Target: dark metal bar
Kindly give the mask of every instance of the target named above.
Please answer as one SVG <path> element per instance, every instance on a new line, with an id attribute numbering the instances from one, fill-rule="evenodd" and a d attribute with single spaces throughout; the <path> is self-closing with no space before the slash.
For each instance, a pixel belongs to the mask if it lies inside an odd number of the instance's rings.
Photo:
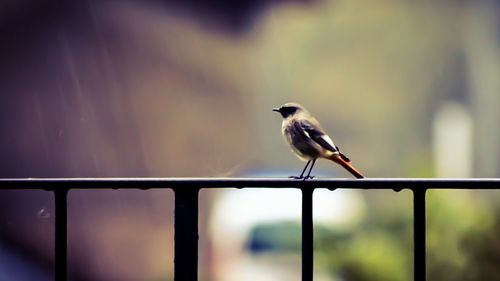
<path id="1" fill-rule="evenodd" d="M 313 281 L 313 270 L 314 250 L 313 227 L 313 188 L 303 188 L 302 191 L 302 281 Z"/>
<path id="2" fill-rule="evenodd" d="M 55 201 L 55 268 L 54 266 L 55 274 L 55 281 L 67 281 L 67 193 L 68 189 L 58 189 L 54 191 Z"/>
<path id="3" fill-rule="evenodd" d="M 426 189 L 413 189 L 414 215 L 414 281 L 426 281 L 426 201 Z"/>
<path id="4" fill-rule="evenodd" d="M 174 242 L 174 281 L 196 281 L 198 277 L 198 193 L 199 189 L 174 188 L 175 195 Z"/>
<path id="5" fill-rule="evenodd" d="M 299 180 L 284 178 L 72 178 L 66 179 L 0 179 L 0 188 L 9 189 L 39 189 L 54 190 L 60 188 L 66 188 L 70 186 L 74 189 L 83 188 L 149 189 L 150 188 L 175 188 L 179 187 L 196 190 L 202 188 L 226 188 L 230 187 L 243 188 L 287 188 L 294 187 L 296 188 L 311 187 L 357 189 L 418 189 L 422 188 L 433 189 L 500 189 L 500 179 L 432 179 L 384 178 L 352 179 L 324 178 L 317 179 Z"/>

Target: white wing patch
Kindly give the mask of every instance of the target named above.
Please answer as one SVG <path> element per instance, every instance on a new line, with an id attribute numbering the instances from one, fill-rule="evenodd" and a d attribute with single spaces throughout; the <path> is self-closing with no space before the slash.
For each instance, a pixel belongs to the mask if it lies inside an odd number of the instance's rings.
<path id="1" fill-rule="evenodd" d="M 306 138 L 312 139 L 310 135 L 306 130 L 302 130 L 302 132 L 308 137 Z"/>
<path id="2" fill-rule="evenodd" d="M 338 150 L 337 146 L 336 146 L 328 135 L 324 134 L 320 136 L 322 137 L 321 138 L 330 145 L 334 148 L 335 148 L 335 151 L 333 152 L 337 152 Z"/>

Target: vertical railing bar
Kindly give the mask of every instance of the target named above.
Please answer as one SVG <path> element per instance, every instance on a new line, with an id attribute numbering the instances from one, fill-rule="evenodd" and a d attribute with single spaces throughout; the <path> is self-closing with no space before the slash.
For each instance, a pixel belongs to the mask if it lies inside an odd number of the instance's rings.
<path id="1" fill-rule="evenodd" d="M 302 281 L 313 281 L 313 262 L 314 254 L 313 219 L 313 188 L 301 188 L 302 194 Z"/>
<path id="2" fill-rule="evenodd" d="M 55 206 L 55 263 L 54 267 L 55 281 L 67 281 L 67 199 L 68 189 L 64 188 L 58 188 L 54 190 Z"/>
<path id="3" fill-rule="evenodd" d="M 414 216 L 414 281 L 426 281 L 426 200 L 426 189 L 421 189 L 417 188 L 413 190 L 413 202 L 414 204 L 413 208 Z"/>
<path id="4" fill-rule="evenodd" d="M 174 281 L 196 281 L 198 277 L 198 197 L 199 189 L 184 188 L 180 187 L 178 188 L 174 188 L 175 198 L 174 209 L 175 207 L 174 218 Z"/>

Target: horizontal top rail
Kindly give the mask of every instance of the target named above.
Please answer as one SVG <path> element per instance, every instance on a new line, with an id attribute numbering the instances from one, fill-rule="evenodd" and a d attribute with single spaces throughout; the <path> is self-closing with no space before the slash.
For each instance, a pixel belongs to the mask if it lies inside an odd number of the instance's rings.
<path id="1" fill-rule="evenodd" d="M 284 178 L 221 178 L 215 177 L 211 178 L 30 178 L 0 179 L 0 189 L 43 189 L 47 190 L 64 189 L 95 189 L 99 188 L 122 189 L 181 188 L 191 188 L 195 189 L 208 188 L 322 188 L 335 189 L 339 188 L 346 189 L 392 189 L 397 191 L 404 189 L 500 189 L 500 178 L 494 178 L 405 178 L 376 178 L 354 179 L 332 178 L 318 178 L 303 180 Z"/>

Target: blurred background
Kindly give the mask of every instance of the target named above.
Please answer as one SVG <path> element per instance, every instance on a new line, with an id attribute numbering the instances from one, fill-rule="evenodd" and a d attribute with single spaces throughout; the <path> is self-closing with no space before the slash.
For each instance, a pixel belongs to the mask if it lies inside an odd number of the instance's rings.
<path id="1" fill-rule="evenodd" d="M 281 118 L 270 109 L 288 101 L 297 101 L 313 112 L 338 145 L 368 177 L 500 177 L 500 0 L 386 1 L 352 0 L 265 0 L 253 1 L 141 0 L 72 1 L 66 0 L 5 0 L 0 2 L 0 177 L 184 177 L 215 176 L 282 177 L 298 174 L 304 165 L 289 150 L 280 136 Z M 69 263 L 71 279 L 85 281 L 149 281 L 172 280 L 173 261 L 172 214 L 173 193 L 168 190 L 72 190 L 69 195 Z M 296 190 L 244 190 L 202 191 L 200 195 L 200 280 L 300 280 L 300 192 Z M 341 190 L 331 191 L 319 189 L 315 191 L 315 279 L 321 281 L 412 280 L 412 192 Z M 427 192 L 427 280 L 500 280 L 500 191 L 445 191 L 435 190 Z M 0 191 L 0 280 L 52 281 L 54 217 L 52 193 L 41 191 Z M 321 160 L 313 172 L 320 177 L 351 177 L 340 168 Z"/>

